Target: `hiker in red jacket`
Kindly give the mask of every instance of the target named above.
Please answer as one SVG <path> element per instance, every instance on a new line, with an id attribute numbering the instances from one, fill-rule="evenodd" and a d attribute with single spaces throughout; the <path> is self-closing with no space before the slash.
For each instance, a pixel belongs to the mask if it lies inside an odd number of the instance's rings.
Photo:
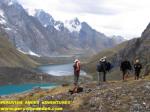
<path id="1" fill-rule="evenodd" d="M 79 75 L 80 77 L 80 62 L 77 58 L 74 62 L 73 69 L 74 67 L 74 84 L 77 85 L 78 85 Z"/>
<path id="2" fill-rule="evenodd" d="M 73 90 L 69 90 L 70 93 L 73 94 L 78 92 L 78 89 L 81 87 L 78 86 L 78 82 L 80 74 L 80 62 L 77 58 L 74 62 L 73 69 L 74 67 L 74 86 Z"/>

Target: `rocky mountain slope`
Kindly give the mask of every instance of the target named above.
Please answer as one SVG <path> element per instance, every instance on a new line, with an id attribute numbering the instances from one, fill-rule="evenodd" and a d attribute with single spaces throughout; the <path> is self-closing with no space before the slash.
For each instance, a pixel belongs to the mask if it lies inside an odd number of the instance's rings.
<path id="1" fill-rule="evenodd" d="M 119 70 L 120 69 L 114 69 L 120 67 L 120 63 L 123 59 L 127 59 L 133 63 L 135 59 L 140 59 L 141 62 L 143 66 L 143 70 L 142 71 L 145 75 L 149 73 L 150 71 L 150 39 L 150 24 L 149 24 L 142 34 L 140 38 L 136 38 L 123 43 L 111 49 L 108 49 L 101 52 L 90 59 L 87 60 L 89 60 L 88 63 L 85 64 L 85 70 L 89 71 L 91 73 L 95 73 L 96 71 L 95 66 L 96 68 L 96 64 L 101 57 L 106 56 L 107 56 L 109 61 L 111 61 L 114 66 L 113 74 L 118 74 Z"/>
<path id="2" fill-rule="evenodd" d="M 4 33 L 3 29 L 0 29 L 0 86 L 3 85 L 15 84 L 32 83 L 54 83 L 61 83 L 68 82 L 72 81 L 72 77 L 60 77 L 50 76 L 52 75 L 37 72 L 37 70 L 33 69 L 42 63 L 46 64 L 49 62 L 50 64 L 55 63 L 63 63 L 67 61 L 68 59 L 69 58 L 62 59 L 58 58 L 47 58 L 42 59 L 37 57 L 30 57 L 27 55 L 20 52 L 10 43 L 8 39 L 8 35 L 5 33 Z M 83 77 L 82 79 L 84 79 Z"/>
<path id="3" fill-rule="evenodd" d="M 0 99 L 3 100 L 8 100 L 29 101 L 38 101 L 40 102 L 36 104 L 24 105 L 18 105 L 15 107 L 33 107 L 31 108 L 44 107 L 58 108 L 62 108 L 64 109 L 60 112 L 149 112 L 150 110 L 150 82 L 150 77 L 148 76 L 143 79 L 137 80 L 139 81 L 133 81 L 135 80 L 131 79 L 125 82 L 121 81 L 115 81 L 103 83 L 102 82 L 100 86 L 96 86 L 96 82 L 90 82 L 86 84 L 81 85 L 83 88 L 83 92 L 73 94 L 72 96 L 68 91 L 74 87 L 71 86 L 59 87 L 52 89 L 44 90 L 40 89 L 31 91 L 31 92 L 20 94 L 9 96 L 1 97 Z M 48 101 L 71 101 L 71 103 L 66 105 L 67 104 L 54 104 L 56 105 L 48 104 L 44 104 L 41 102 L 45 102 Z M 1 107 L 5 107 L 7 105 L 1 105 Z M 13 107 L 15 105 L 9 105 L 9 107 Z M 44 112 L 48 112 L 50 111 L 46 111 Z"/>
<path id="4" fill-rule="evenodd" d="M 43 27 L 38 20 L 33 17 L 29 16 L 22 6 L 13 0 L 0 0 L 0 8 L 1 14 L 0 12 L 1 24 L 1 28 L 3 28 L 8 35 L 10 40 L 16 48 L 20 50 L 28 53 L 32 52 L 36 52 L 38 54 L 43 54 L 48 55 L 46 54 L 53 50 L 56 45 L 53 43 L 55 43 L 53 39 L 48 37 L 50 36 L 49 35 L 47 31 Z"/>
<path id="5" fill-rule="evenodd" d="M 28 56 L 22 53 L 17 50 L 16 49 L 8 40 L 8 38 L 6 34 L 2 31 L 0 31 L 0 86 L 3 85 L 15 84 L 32 83 L 54 83 L 62 83 L 72 81 L 72 78 L 66 77 L 58 77 L 52 76 L 48 74 L 40 73 L 35 70 L 32 70 L 36 67 L 41 63 L 42 63 L 44 62 L 41 62 L 41 59 L 38 58 L 39 61 L 38 61 L 35 59 L 31 58 Z M 56 63 L 53 59 L 48 59 L 45 61 L 53 60 L 53 61 L 49 61 L 52 63 L 52 62 Z M 58 58 L 57 61 L 59 60 Z M 40 63 L 37 63 L 38 62 Z"/>
<path id="6" fill-rule="evenodd" d="M 9 40 L 15 45 L 17 49 L 26 53 L 39 56 L 48 56 L 62 54 L 76 54 L 77 51 L 80 54 L 85 52 L 94 53 L 101 50 L 105 48 L 108 48 L 113 46 L 116 45 L 116 41 L 112 42 L 110 38 L 109 38 L 103 34 L 93 29 L 86 23 L 85 22 L 81 23 L 77 18 L 68 22 L 67 20 L 65 24 L 59 21 L 55 21 L 52 16 L 45 12 L 38 9 L 35 15 L 36 16 L 30 16 L 24 8 L 15 0 L 0 0 L 0 24 L 1 26 L 9 36 Z"/>
<path id="7" fill-rule="evenodd" d="M 6 34 L 2 31 L 2 28 L 0 31 L 0 67 L 19 67 L 28 68 L 32 68 L 38 65 L 38 63 L 31 59 L 26 55 L 22 53 L 21 53 L 18 51 L 16 49 L 8 40 L 8 38 Z"/>
<path id="8" fill-rule="evenodd" d="M 61 43 L 62 43 L 62 40 L 60 38 L 65 39 L 65 41 L 67 36 L 67 39 L 68 45 L 71 44 L 70 47 L 72 44 L 72 48 L 74 46 L 79 49 L 83 50 L 87 50 L 88 52 L 93 51 L 93 53 L 96 52 L 103 50 L 101 49 L 109 48 L 115 45 L 124 41 L 123 37 L 119 36 L 115 36 L 111 37 L 108 38 L 105 34 L 98 32 L 90 26 L 85 22 L 80 22 L 78 18 L 75 18 L 71 20 L 67 20 L 64 22 L 54 20 L 54 18 L 49 14 L 42 10 L 35 10 L 35 14 L 34 16 L 40 21 L 42 25 L 48 29 L 49 31 L 54 32 L 55 30 L 55 34 L 57 34 L 55 38 L 59 38 L 58 41 L 56 42 Z M 57 37 L 58 36 L 60 37 Z"/>
<path id="9" fill-rule="evenodd" d="M 10 41 L 9 43 L 8 36 L 6 33 L 4 33 L 3 29 L 0 29 L 0 85 L 16 84 L 29 83 L 53 82 L 61 82 L 59 78 L 51 76 L 47 74 L 38 73 L 32 70 L 34 68 L 40 64 L 38 63 L 32 59 L 28 56 L 22 53 L 17 50 L 16 50 L 15 46 L 12 45 Z M 42 76 L 42 80 L 41 78 Z"/>

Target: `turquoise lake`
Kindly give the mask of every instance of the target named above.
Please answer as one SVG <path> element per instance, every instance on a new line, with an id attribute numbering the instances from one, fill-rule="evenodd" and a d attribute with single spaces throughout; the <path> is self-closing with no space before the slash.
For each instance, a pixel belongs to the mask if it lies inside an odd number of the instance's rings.
<path id="1" fill-rule="evenodd" d="M 0 95 L 8 95 L 13 94 L 20 93 L 32 90 L 32 89 L 37 87 L 46 88 L 51 88 L 56 87 L 56 85 L 51 83 L 47 83 L 49 84 L 26 84 L 14 85 L 10 85 L 0 86 Z M 72 75 L 73 77 L 73 63 L 68 64 L 54 65 L 46 65 L 38 67 L 37 69 L 44 73 L 47 73 L 54 76 L 70 76 Z M 80 75 L 86 75 L 86 73 L 82 70 L 81 69 Z"/>
<path id="2" fill-rule="evenodd" d="M 14 85 L 10 85 L 0 86 L 0 95 L 9 95 L 13 94 L 20 93 L 24 92 L 29 91 L 37 87 L 40 87 L 44 89 L 45 87 L 45 89 L 48 88 L 52 88 L 57 86 L 54 84 L 48 83 L 46 84 L 26 84 Z"/>

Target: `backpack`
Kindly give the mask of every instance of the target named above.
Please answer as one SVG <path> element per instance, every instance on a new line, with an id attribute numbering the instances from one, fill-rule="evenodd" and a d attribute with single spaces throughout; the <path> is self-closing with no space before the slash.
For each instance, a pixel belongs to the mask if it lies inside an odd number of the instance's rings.
<path id="1" fill-rule="evenodd" d="M 113 67 L 113 66 L 110 62 L 106 62 L 106 71 L 110 71 Z"/>
<path id="2" fill-rule="evenodd" d="M 74 87 L 74 89 L 73 90 L 69 90 L 69 92 L 72 96 L 72 94 L 77 93 L 83 92 L 83 88 L 81 87 Z"/>
<path id="3" fill-rule="evenodd" d="M 132 70 L 132 67 L 129 61 L 124 61 L 123 64 L 124 69 L 127 70 Z"/>
<path id="4" fill-rule="evenodd" d="M 101 72 L 102 71 L 102 67 L 100 63 L 98 63 L 96 67 L 97 72 Z"/>
<path id="5" fill-rule="evenodd" d="M 73 66 L 74 70 L 77 70 L 77 68 L 79 72 L 80 70 L 80 62 L 76 62 Z M 78 67 L 77 65 L 78 63 Z"/>

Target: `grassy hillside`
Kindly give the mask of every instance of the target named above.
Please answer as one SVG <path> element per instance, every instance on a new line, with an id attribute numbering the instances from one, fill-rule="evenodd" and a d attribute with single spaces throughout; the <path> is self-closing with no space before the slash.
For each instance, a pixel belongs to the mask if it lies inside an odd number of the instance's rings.
<path id="1" fill-rule="evenodd" d="M 21 67 L 30 68 L 34 67 L 39 63 L 37 63 L 31 59 L 26 55 L 21 53 L 15 49 L 13 45 L 8 41 L 7 37 L 4 37 L 7 35 L 5 35 L 0 32 L 0 67 L 4 66 L 11 67 Z"/>
<path id="2" fill-rule="evenodd" d="M 122 60 L 126 60 L 126 59 L 130 61 L 132 65 L 136 59 L 139 59 L 141 63 L 143 66 L 142 72 L 144 75 L 148 75 L 146 74 L 150 73 L 150 39 L 150 24 L 149 24 L 146 29 L 142 34 L 140 38 L 136 38 L 125 42 L 120 44 L 115 47 L 114 48 L 105 50 L 96 55 L 91 58 L 88 59 L 86 64 L 85 62 L 83 65 L 84 70 L 91 74 L 96 74 L 96 66 L 99 61 L 99 59 L 103 57 L 104 56 L 106 56 L 108 61 L 109 61 L 114 65 L 114 69 L 108 74 L 110 74 L 109 78 L 112 79 L 120 79 L 121 74 L 119 70 L 120 64 Z"/>
<path id="3" fill-rule="evenodd" d="M 104 57 L 102 56 L 107 56 L 108 61 L 110 58 L 111 60 L 112 55 L 113 56 L 126 47 L 127 43 L 128 42 L 124 42 L 120 44 L 113 48 L 107 49 L 90 58 L 85 60 L 88 62 L 86 64 L 85 62 L 82 66 L 85 71 L 91 74 L 96 74 L 96 66 L 100 58 Z"/>
<path id="4" fill-rule="evenodd" d="M 148 76 L 143 79 L 137 80 L 139 81 L 134 81 L 132 78 L 125 82 L 121 81 L 110 81 L 105 83 L 101 83 L 101 85 L 97 87 L 95 82 L 93 82 L 81 85 L 83 88 L 83 92 L 74 94 L 72 95 L 68 93 L 68 90 L 73 88 L 73 86 L 58 87 L 53 89 L 43 90 L 42 89 L 36 90 L 31 91 L 31 92 L 13 95 L 11 96 L 1 97 L 0 100 L 7 100 L 28 101 L 40 101 L 38 102 L 40 103 L 27 105 L 28 104 L 19 105 L 15 105 L 15 107 L 23 107 L 25 108 L 30 107 L 34 108 L 43 107 L 47 108 L 49 107 L 54 108 L 54 107 L 58 108 L 62 107 L 65 112 L 130 112 L 149 112 L 150 108 L 150 93 L 149 95 L 150 89 L 150 85 L 149 80 L 150 82 L 150 76 Z M 45 101 L 71 101 L 71 104 L 67 105 L 63 104 L 60 105 L 56 104 L 55 105 L 49 104 L 43 104 L 41 103 Z M 2 107 L 8 107 L 8 105 L 0 105 Z M 14 105 L 9 105 L 9 107 L 14 107 Z M 48 112 L 50 111 L 46 111 L 44 112 Z"/>

